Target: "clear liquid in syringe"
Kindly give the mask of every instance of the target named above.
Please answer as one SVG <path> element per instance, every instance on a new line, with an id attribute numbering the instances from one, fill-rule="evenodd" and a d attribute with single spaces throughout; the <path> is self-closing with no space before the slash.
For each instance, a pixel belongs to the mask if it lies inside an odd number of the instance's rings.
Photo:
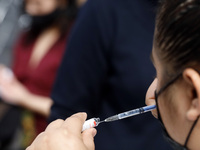
<path id="1" fill-rule="evenodd" d="M 147 112 L 148 112 L 156 108 L 156 105 L 150 105 L 152 106 L 147 106 L 131 110 L 126 112 L 120 113 L 120 114 L 109 117 L 102 121 L 100 121 L 100 118 L 93 118 L 86 121 L 85 122 L 83 125 L 82 131 L 83 131 L 90 128 L 95 127 L 97 127 L 100 123 L 105 122 L 110 122 L 126 118 L 141 114 Z"/>

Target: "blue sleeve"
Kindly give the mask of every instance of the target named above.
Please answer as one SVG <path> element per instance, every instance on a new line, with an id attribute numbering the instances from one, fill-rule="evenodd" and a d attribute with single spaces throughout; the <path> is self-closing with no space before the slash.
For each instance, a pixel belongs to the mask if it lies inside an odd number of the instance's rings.
<path id="1" fill-rule="evenodd" d="M 68 42 L 67 48 L 60 68 L 58 74 L 52 93 L 52 98 L 54 103 L 51 109 L 50 121 L 60 118 L 64 119 L 73 113 L 82 111 L 87 112 L 90 116 L 91 112 L 94 115 L 103 91 L 102 87 L 105 82 L 108 71 L 107 64 L 109 61 L 109 50 L 111 46 L 112 33 L 113 29 L 111 29 L 112 24 L 107 15 L 107 10 L 103 5 L 102 0 L 89 0 L 82 9 L 72 31 L 71 36 Z"/>

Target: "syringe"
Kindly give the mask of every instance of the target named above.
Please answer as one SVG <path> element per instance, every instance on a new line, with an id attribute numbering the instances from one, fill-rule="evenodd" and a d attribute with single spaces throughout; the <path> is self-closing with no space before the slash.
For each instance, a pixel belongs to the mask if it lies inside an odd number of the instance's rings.
<path id="1" fill-rule="evenodd" d="M 150 105 L 152 106 L 147 106 L 135 109 L 125 112 L 109 117 L 102 121 L 100 121 L 100 118 L 93 118 L 86 121 L 85 122 L 83 126 L 82 132 L 83 131 L 92 127 L 97 127 L 100 123 L 105 122 L 110 122 L 126 118 L 141 114 L 147 112 L 148 112 L 156 108 L 156 105 Z"/>

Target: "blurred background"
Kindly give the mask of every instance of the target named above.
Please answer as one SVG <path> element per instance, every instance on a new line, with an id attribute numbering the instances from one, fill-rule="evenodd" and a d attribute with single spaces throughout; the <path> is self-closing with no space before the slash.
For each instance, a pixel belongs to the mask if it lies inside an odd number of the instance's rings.
<path id="1" fill-rule="evenodd" d="M 136 108 L 144 106 L 145 94 L 148 87 L 154 77 L 155 71 L 151 63 L 149 58 L 151 51 L 153 38 L 155 14 L 158 0 L 0 0 L 0 150 L 23 150 L 29 145 L 38 134 L 44 131 L 49 122 L 59 118 L 64 119 L 76 112 L 83 111 L 87 112 L 89 118 L 94 117 L 99 117 L 103 119 L 112 115 Z M 168 150 L 172 150 L 163 140 L 160 126 L 150 113 L 113 123 L 103 124 L 98 127 L 98 133 L 95 138 L 96 150 L 146 150 L 144 149 L 153 150 L 157 149 Z"/>
<path id="2" fill-rule="evenodd" d="M 46 1 L 34 0 L 0 0 L 0 79 L 1 94 L 0 107 L 0 150 L 24 150 L 40 132 L 44 130 L 47 124 L 47 114 L 52 103 L 49 97 L 55 76 L 65 49 L 70 29 L 71 29 L 75 20 L 78 10 L 87 0 L 76 0 L 78 1 L 70 0 L 50 0 Z M 24 101 L 29 101 L 28 103 L 17 100 L 19 99 L 24 99 Z M 32 102 L 32 99 L 38 99 Z M 52 76 L 45 77 L 50 74 Z M 23 98 L 19 95 L 24 95 Z M 30 64 L 26 66 L 25 64 Z"/>

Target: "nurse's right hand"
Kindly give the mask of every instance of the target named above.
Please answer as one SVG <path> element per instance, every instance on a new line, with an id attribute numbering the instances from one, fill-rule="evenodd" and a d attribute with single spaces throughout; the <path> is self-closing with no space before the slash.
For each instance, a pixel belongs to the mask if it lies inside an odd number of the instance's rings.
<path id="1" fill-rule="evenodd" d="M 45 131 L 38 135 L 31 145 L 25 150 L 94 150 L 95 148 L 94 141 L 94 137 L 96 134 L 96 129 L 94 128 L 88 129 L 81 133 L 83 124 L 85 122 L 86 118 L 86 113 L 77 113 L 68 118 L 64 121 L 64 120 L 59 119 L 49 124 Z"/>

